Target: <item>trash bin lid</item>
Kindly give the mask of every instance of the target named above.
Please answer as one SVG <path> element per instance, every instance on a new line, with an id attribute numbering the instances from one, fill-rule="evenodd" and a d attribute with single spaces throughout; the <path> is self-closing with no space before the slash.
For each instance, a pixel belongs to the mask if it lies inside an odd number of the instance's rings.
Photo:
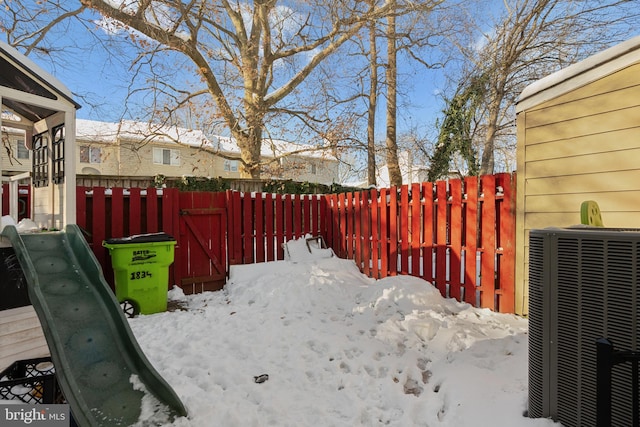
<path id="1" fill-rule="evenodd" d="M 135 235 L 127 237 L 106 239 L 105 242 L 107 244 L 128 244 L 149 243 L 162 242 L 175 241 L 174 237 L 168 234 L 163 232 L 154 233 Z"/>

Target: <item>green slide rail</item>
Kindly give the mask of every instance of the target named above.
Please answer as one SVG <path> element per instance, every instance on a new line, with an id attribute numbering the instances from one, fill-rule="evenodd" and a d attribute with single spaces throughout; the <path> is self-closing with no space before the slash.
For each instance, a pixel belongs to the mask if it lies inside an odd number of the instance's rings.
<path id="1" fill-rule="evenodd" d="M 114 295 L 105 280 L 100 266 L 78 227 L 69 224 L 64 231 L 28 233 L 19 234 L 14 226 L 5 227 L 3 234 L 9 237 L 27 280 L 29 297 L 40 320 L 56 371 L 58 381 L 78 426 L 130 425 L 138 422 L 144 408 L 145 425 L 153 424 L 162 425 L 187 414 L 186 409 L 174 391 L 152 366 L 140 348 Z"/>

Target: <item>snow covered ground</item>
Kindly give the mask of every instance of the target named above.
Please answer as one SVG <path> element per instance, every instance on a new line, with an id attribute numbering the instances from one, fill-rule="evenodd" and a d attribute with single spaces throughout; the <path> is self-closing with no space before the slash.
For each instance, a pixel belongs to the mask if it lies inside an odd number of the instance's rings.
<path id="1" fill-rule="evenodd" d="M 189 410 L 189 417 L 175 420 L 174 426 L 277 426 L 281 427 L 358 426 L 403 426 L 481 427 L 558 426 L 549 420 L 524 418 L 527 401 L 527 320 L 515 316 L 499 314 L 442 298 L 436 289 L 421 279 L 401 275 L 375 281 L 361 274 L 352 261 L 335 258 L 325 251 L 315 251 L 312 257 L 294 241 L 291 247 L 291 260 L 233 267 L 225 291 L 186 296 L 177 288 L 170 292 L 170 299 L 178 300 L 183 310 L 137 317 L 130 324 L 148 358 L 174 389 Z"/>

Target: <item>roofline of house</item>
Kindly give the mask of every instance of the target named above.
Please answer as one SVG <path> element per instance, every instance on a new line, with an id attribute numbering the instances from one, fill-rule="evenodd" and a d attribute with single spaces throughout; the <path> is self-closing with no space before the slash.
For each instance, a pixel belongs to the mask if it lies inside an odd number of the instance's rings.
<path id="1" fill-rule="evenodd" d="M 520 95 L 516 108 L 516 112 L 520 112 L 559 96 L 572 90 L 590 83 L 636 62 L 640 61 L 640 36 L 637 36 L 578 62 L 533 83 L 526 87 Z"/>

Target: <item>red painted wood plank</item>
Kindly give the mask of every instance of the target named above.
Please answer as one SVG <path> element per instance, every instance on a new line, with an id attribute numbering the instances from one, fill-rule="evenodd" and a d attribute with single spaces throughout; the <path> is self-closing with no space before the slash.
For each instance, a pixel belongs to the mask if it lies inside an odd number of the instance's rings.
<path id="1" fill-rule="evenodd" d="M 220 192 L 214 194 L 214 208 L 220 208 L 222 213 L 220 218 L 216 221 L 216 231 L 214 235 L 216 239 L 217 245 L 213 245 L 215 250 L 217 247 L 218 258 L 222 264 L 225 273 L 225 277 L 228 277 L 227 244 L 227 238 L 226 238 L 228 219 L 226 193 Z"/>
<path id="2" fill-rule="evenodd" d="M 368 208 L 363 204 L 366 199 L 366 194 L 362 192 L 357 192 L 353 194 L 354 201 L 353 212 L 353 221 L 349 221 L 353 224 L 353 257 L 357 266 L 362 270 L 364 261 L 365 265 L 370 261 L 365 257 L 363 262 L 363 252 L 364 240 L 368 239 L 368 235 L 363 233 L 363 226 L 362 210 Z"/>
<path id="3" fill-rule="evenodd" d="M 346 232 L 345 236 L 346 244 L 346 251 L 345 258 L 350 259 L 354 259 L 354 242 L 355 238 L 354 233 L 354 228 L 355 222 L 359 219 L 356 215 L 356 207 L 353 193 L 347 193 L 345 196 L 345 210 Z M 360 268 L 361 266 L 359 263 L 358 265 Z M 359 213 L 359 207 L 358 209 L 358 215 Z"/>
<path id="4" fill-rule="evenodd" d="M 293 238 L 299 238 L 303 236 L 303 221 L 304 221 L 301 198 L 301 195 L 292 195 L 293 205 L 293 213 L 292 217 L 293 227 Z"/>
<path id="5" fill-rule="evenodd" d="M 180 244 L 175 253 L 175 260 L 180 270 L 175 275 L 181 279 L 189 276 L 189 266 L 190 268 L 188 253 L 189 255 L 189 239 L 187 233 L 187 228 L 183 221 L 180 221 L 179 230 L 180 240 Z M 181 192 L 179 195 L 179 205 L 180 209 L 189 209 L 193 207 L 192 196 L 193 193 L 189 192 Z M 191 292 L 193 290 L 187 290 Z"/>
<path id="6" fill-rule="evenodd" d="M 318 205 L 318 210 L 319 232 L 323 236 L 328 247 L 332 248 L 331 220 L 329 219 L 330 214 L 330 203 L 331 203 L 329 195 L 320 195 Z"/>
<path id="7" fill-rule="evenodd" d="M 481 262 L 481 286 L 480 303 L 481 307 L 495 310 L 495 258 L 496 240 L 495 236 L 496 222 L 495 176 L 491 175 L 484 175 L 481 179 L 483 197 L 481 213 L 482 217 L 481 242 L 482 249 Z"/>
<path id="8" fill-rule="evenodd" d="M 500 204 L 499 229 L 499 243 L 502 251 L 500 258 L 498 277 L 498 283 L 501 293 L 497 309 L 501 312 L 508 313 L 515 313 L 515 225 L 516 203 L 515 199 L 516 179 L 516 175 L 504 173 L 497 176 L 498 184 L 502 187 L 503 191 L 502 200 Z"/>
<path id="9" fill-rule="evenodd" d="M 421 210 L 421 188 L 420 184 L 414 183 L 411 187 L 411 222 L 410 226 L 411 230 L 410 232 L 411 244 L 411 274 L 414 276 L 421 277 L 420 269 L 421 259 L 420 250 L 422 243 L 420 214 Z"/>
<path id="10" fill-rule="evenodd" d="M 124 203 L 123 188 L 119 187 L 111 188 L 111 237 L 117 238 L 124 237 Z"/>
<path id="11" fill-rule="evenodd" d="M 389 224 L 389 253 L 388 262 L 389 274 L 394 277 L 398 272 L 398 198 L 398 192 L 396 187 L 391 187 L 389 190 L 389 212 L 387 220 Z"/>
<path id="12" fill-rule="evenodd" d="M 317 236 L 324 235 L 320 225 L 320 214 L 321 196 L 315 195 L 310 199 L 311 207 L 311 218 L 310 225 L 311 229 L 310 233 Z"/>
<path id="13" fill-rule="evenodd" d="M 146 233 L 154 233 L 159 231 L 158 224 L 158 205 L 157 190 L 154 188 L 147 188 L 146 207 L 147 207 L 146 216 L 147 221 L 146 224 Z"/>
<path id="14" fill-rule="evenodd" d="M 242 217 L 243 219 L 243 239 L 244 243 L 243 252 L 243 264 L 250 264 L 254 262 L 254 229 L 253 220 L 254 216 L 252 196 L 250 192 L 244 192 L 243 197 Z"/>
<path id="15" fill-rule="evenodd" d="M 446 280 L 446 266 L 447 262 L 446 258 L 447 240 L 447 181 L 437 181 L 436 186 L 437 205 L 436 208 L 436 270 L 435 274 L 436 280 L 436 285 L 443 296 L 447 297 Z"/>
<path id="16" fill-rule="evenodd" d="M 379 264 L 380 250 L 379 246 L 380 242 L 380 222 L 378 202 L 378 193 L 376 189 L 371 189 L 369 193 L 371 218 L 370 222 L 371 226 L 370 230 L 371 240 L 371 247 L 372 249 L 371 254 L 372 266 L 371 277 L 378 279 L 380 278 L 380 269 Z"/>
<path id="17" fill-rule="evenodd" d="M 256 193 L 254 198 L 255 214 L 255 232 L 256 262 L 265 262 L 265 237 L 264 230 L 265 226 L 264 209 L 263 201 L 261 193 Z"/>
<path id="18" fill-rule="evenodd" d="M 313 195 L 305 195 L 302 199 L 304 215 L 303 217 L 304 221 L 304 225 L 303 234 L 316 235 L 313 231 L 312 224 L 312 220 L 313 218 L 311 209 L 312 199 Z"/>
<path id="19" fill-rule="evenodd" d="M 463 226 L 462 219 L 462 185 L 461 180 L 457 179 L 449 179 L 450 193 L 450 223 L 449 227 L 450 231 L 450 256 L 449 267 L 450 271 L 449 284 L 449 296 L 459 301 L 462 295 L 461 265 L 462 253 L 462 230 Z"/>
<path id="20" fill-rule="evenodd" d="M 189 245 L 189 272 L 188 277 L 198 277 L 208 275 L 212 269 L 210 259 L 204 246 L 208 246 L 208 241 L 214 230 L 210 221 L 205 215 L 183 215 L 182 219 L 187 227 L 187 233 Z M 192 209 L 206 209 L 211 207 L 211 193 L 201 192 L 194 192 L 192 195 Z M 203 240 L 205 235 L 208 240 Z M 198 291 L 197 287 L 194 291 Z"/>
<path id="21" fill-rule="evenodd" d="M 112 236 L 106 236 L 106 207 L 105 188 L 101 187 L 94 187 L 92 198 L 92 217 L 91 221 L 92 247 L 94 254 L 101 265 L 106 278 L 113 288 L 113 271 L 110 258 L 102 244 L 105 239 Z"/>
<path id="22" fill-rule="evenodd" d="M 268 193 L 264 195 L 264 206 L 265 226 L 266 248 L 266 261 L 275 261 L 275 251 L 274 222 L 274 215 L 275 207 L 272 194 Z"/>
<path id="23" fill-rule="evenodd" d="M 177 222 L 173 222 L 177 219 L 179 209 L 177 203 L 177 194 L 178 190 L 174 188 L 165 188 L 162 192 L 161 201 L 162 199 L 161 224 L 160 229 L 164 232 L 175 237 L 178 234 L 174 231 L 177 227 Z"/>
<path id="24" fill-rule="evenodd" d="M 128 235 L 134 235 L 141 234 L 142 226 L 141 221 L 143 216 L 142 213 L 142 209 L 141 192 L 140 188 L 131 188 L 129 191 L 129 224 Z"/>
<path id="25" fill-rule="evenodd" d="M 433 201 L 434 197 L 433 190 L 433 183 L 427 182 L 422 184 L 422 217 L 423 239 L 422 246 L 423 250 L 422 263 L 422 278 L 432 283 L 434 282 L 433 269 L 434 223 L 434 208 Z"/>
<path id="26" fill-rule="evenodd" d="M 337 249 L 337 241 L 334 234 L 335 232 L 334 222 L 337 220 L 334 214 L 334 200 L 338 197 L 334 194 L 324 196 L 326 201 L 324 208 L 325 213 L 324 214 L 323 221 L 325 226 L 326 238 L 327 245 L 333 249 L 337 255 L 338 252 Z"/>
<path id="27" fill-rule="evenodd" d="M 332 247 L 335 252 L 338 256 L 342 255 L 341 247 L 343 242 L 341 238 L 340 231 L 340 219 L 339 198 L 337 194 L 331 195 L 331 210 L 330 215 L 331 215 Z"/>
<path id="28" fill-rule="evenodd" d="M 87 231 L 87 205 L 86 207 L 87 200 L 86 191 L 86 187 L 80 186 L 76 186 L 76 222 L 79 228 L 83 230 Z M 3 194 L 3 198 L 7 191 L 6 189 Z M 4 210 L 5 203 L 3 199 L 3 208 Z"/>
<path id="29" fill-rule="evenodd" d="M 280 260 L 284 259 L 284 252 L 283 245 L 285 241 L 285 233 L 284 226 L 285 222 L 284 213 L 284 203 L 282 195 L 276 193 L 275 205 L 275 210 L 276 214 L 275 219 L 275 231 L 277 238 L 277 259 Z"/>
<path id="30" fill-rule="evenodd" d="M 194 272 L 197 265 L 207 265 L 211 262 L 218 272 L 224 272 L 225 268 L 219 260 L 218 256 L 213 247 L 210 247 L 210 241 L 206 239 L 204 235 L 201 233 L 197 235 L 193 234 L 193 241 L 199 245 L 199 249 L 209 256 L 207 256 L 207 262 L 202 262 L 202 256 L 200 262 L 193 262 L 191 266 Z M 183 219 L 192 230 L 205 230 L 210 227 L 203 226 L 203 217 L 198 218 L 198 216 L 184 215 Z M 209 274 L 208 268 L 202 272 L 207 274 L 194 274 L 194 278 L 196 276 Z M 209 219 L 204 216 L 204 220 L 206 221 Z M 192 253 L 197 252 L 192 249 Z"/>
<path id="31" fill-rule="evenodd" d="M 226 204 L 227 214 L 227 222 L 226 226 L 227 236 L 227 248 L 229 260 L 229 264 L 233 265 L 237 264 L 235 260 L 235 249 L 236 241 L 235 237 L 234 226 L 237 221 L 239 213 L 235 212 L 235 207 L 233 201 L 234 195 L 233 197 L 234 190 L 227 190 L 225 193 Z"/>
<path id="32" fill-rule="evenodd" d="M 347 209 L 346 202 L 347 198 L 345 194 L 342 193 L 338 195 L 339 229 L 340 253 L 340 257 L 346 258 L 347 256 L 347 216 Z"/>
<path id="33" fill-rule="evenodd" d="M 366 192 L 361 192 L 360 195 L 360 215 L 355 219 L 361 223 L 362 237 L 361 240 L 359 235 L 357 240 L 362 242 L 362 248 L 361 248 L 363 257 L 362 262 L 364 264 L 363 273 L 371 278 L 371 265 L 372 259 L 371 252 L 371 236 L 372 230 L 371 214 L 368 197 Z"/>
<path id="34" fill-rule="evenodd" d="M 287 194 L 283 196 L 284 206 L 284 220 L 285 218 L 284 228 L 286 241 L 289 241 L 293 239 L 295 235 L 294 230 L 294 209 L 293 202 L 291 194 Z"/>
<path id="35" fill-rule="evenodd" d="M 464 247 L 465 251 L 464 286 L 464 301 L 475 306 L 477 305 L 476 290 L 477 285 L 476 281 L 477 271 L 476 263 L 477 249 L 478 223 L 478 177 L 467 177 L 465 180 L 466 201 L 465 206 L 465 243 Z"/>
<path id="36" fill-rule="evenodd" d="M 402 185 L 400 189 L 401 196 L 400 197 L 400 216 L 398 225 L 400 232 L 400 273 L 404 275 L 409 275 L 409 250 L 410 246 L 409 237 L 410 228 L 409 219 L 409 204 L 408 185 Z"/>
<path id="37" fill-rule="evenodd" d="M 236 191 L 231 193 L 232 198 L 233 212 L 235 216 L 232 220 L 233 243 L 234 242 L 233 248 L 234 264 L 241 264 L 243 259 L 242 242 L 242 212 L 241 193 Z"/>
<path id="38" fill-rule="evenodd" d="M 389 276 L 389 259 L 390 255 L 389 234 L 389 204 L 388 189 L 380 189 L 380 200 L 379 204 L 380 212 L 380 274 L 381 278 Z"/>

